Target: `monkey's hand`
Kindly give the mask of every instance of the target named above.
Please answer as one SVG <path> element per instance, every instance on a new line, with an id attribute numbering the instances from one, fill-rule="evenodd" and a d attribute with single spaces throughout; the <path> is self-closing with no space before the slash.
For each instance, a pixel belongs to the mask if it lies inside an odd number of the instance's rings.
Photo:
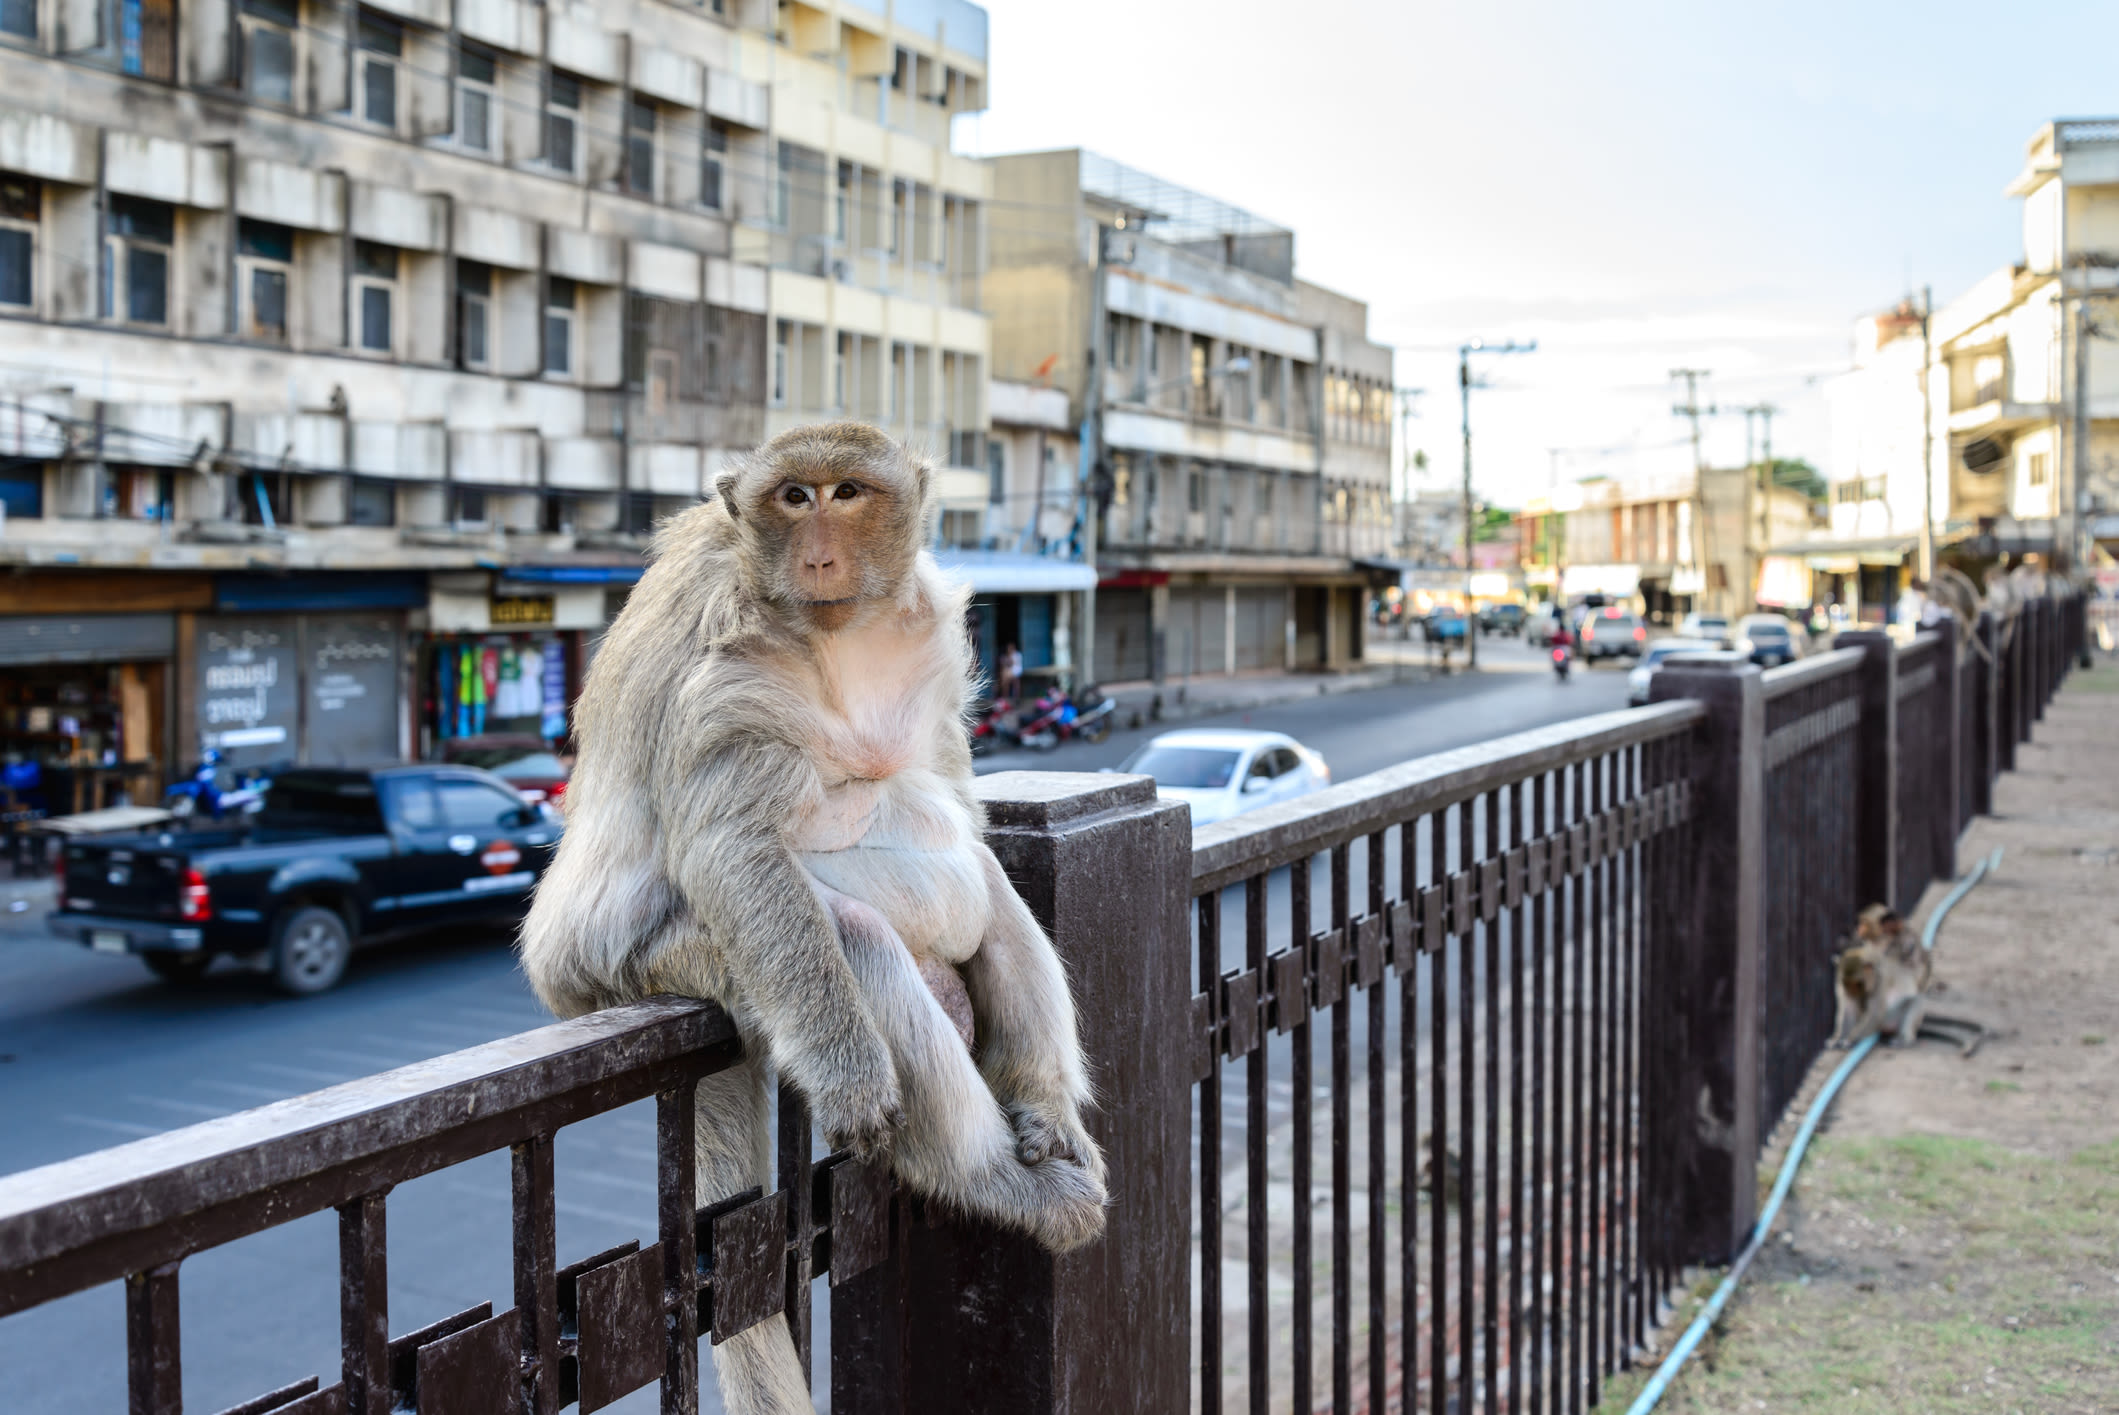
<path id="1" fill-rule="evenodd" d="M 831 1057 L 817 1060 L 804 1069 L 812 1076 L 803 1090 L 816 1123 L 832 1149 L 849 1151 L 862 1162 L 887 1154 L 904 1119 L 900 1090 L 892 1060 L 879 1035 L 865 1037 L 847 1037 Z"/>
<path id="2" fill-rule="evenodd" d="M 1047 1103 L 1020 1101 L 1008 1106 L 1008 1115 L 1016 1137 L 1016 1153 L 1021 1162 L 1032 1166 L 1051 1161 L 1073 1163 L 1085 1168 L 1101 1183 L 1106 1173 L 1103 1155 L 1085 1128 L 1075 1107 L 1067 1102 Z"/>

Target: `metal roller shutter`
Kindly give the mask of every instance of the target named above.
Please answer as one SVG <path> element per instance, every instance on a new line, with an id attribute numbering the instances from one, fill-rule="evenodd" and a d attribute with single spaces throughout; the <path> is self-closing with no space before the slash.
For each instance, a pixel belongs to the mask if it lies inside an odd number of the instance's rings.
<path id="1" fill-rule="evenodd" d="M 1102 682 L 1145 680 L 1150 676 L 1150 641 L 1149 592 L 1141 589 L 1099 589 L 1097 593 L 1095 672 Z"/>
<path id="2" fill-rule="evenodd" d="M 166 659 L 173 656 L 175 643 L 175 616 L 164 614 L 88 615 L 41 617 L 0 617 L 0 664 L 18 664 Z"/>
<path id="3" fill-rule="evenodd" d="M 1285 591 L 1276 585 L 1237 588 L 1236 667 L 1242 669 L 1282 668 L 1285 662 Z"/>

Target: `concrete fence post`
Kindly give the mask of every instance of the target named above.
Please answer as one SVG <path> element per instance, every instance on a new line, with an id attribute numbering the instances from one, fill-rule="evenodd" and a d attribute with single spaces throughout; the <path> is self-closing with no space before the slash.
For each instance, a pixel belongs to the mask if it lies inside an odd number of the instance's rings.
<path id="1" fill-rule="evenodd" d="M 1195 1046 L 1191 1014 L 1191 829 L 1184 807 L 1158 801 L 1152 780 L 1103 774 L 1004 772 L 979 779 L 990 844 L 1023 898 L 1054 940 L 1069 977 L 1098 1105 L 1089 1122 L 1109 1164 L 1111 1199 L 1106 1235 L 1084 1249 L 1054 1258 L 1026 1237 L 965 1219 L 906 1225 L 897 1262 L 834 1292 L 834 1409 L 854 1415 L 1061 1415 L 1065 1412 L 1174 1411 L 1187 1406 L 1189 1373 L 1190 1106 Z"/>
<path id="2" fill-rule="evenodd" d="M 1836 639 L 1836 647 L 1861 649 L 1866 657 L 1859 669 L 1861 713 L 1856 752 L 1856 843 L 1855 876 L 1857 895 L 1865 907 L 1870 903 L 1896 904 L 1899 822 L 1897 807 L 1898 740 L 1896 644 L 1879 629 L 1845 632 Z"/>
<path id="3" fill-rule="evenodd" d="M 1765 963 L 1765 708 L 1760 669 L 1735 654 L 1704 654 L 1671 659 L 1650 681 L 1650 700 L 1689 699 L 1703 703 L 1708 715 L 1694 739 L 1692 817 L 1688 828 L 1694 856 L 1688 897 L 1673 908 L 1685 946 L 1671 994 L 1679 1000 L 1679 1064 L 1672 1096 L 1689 1121 L 1677 1129 L 1682 1215 L 1679 1226 L 1684 1262 L 1722 1263 L 1739 1251 L 1756 1219 Z"/>

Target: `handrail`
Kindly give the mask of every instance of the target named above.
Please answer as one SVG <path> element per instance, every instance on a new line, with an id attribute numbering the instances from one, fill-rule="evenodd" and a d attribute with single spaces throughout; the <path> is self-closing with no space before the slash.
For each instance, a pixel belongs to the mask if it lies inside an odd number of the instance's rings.
<path id="1" fill-rule="evenodd" d="M 1762 673 L 1762 695 L 1769 701 L 1825 680 L 1856 671 L 1866 657 L 1861 650 L 1848 647 L 1788 663 Z"/>
<path id="2" fill-rule="evenodd" d="M 734 1026 L 717 1005 L 671 996 L 622 1006 L 0 1179 L 0 1316 L 179 1258 L 515 1143 L 726 1067 L 741 1054 Z"/>
<path id="3" fill-rule="evenodd" d="M 1567 767 L 1617 749 L 1681 734 L 1706 718 L 1706 709 L 1694 701 L 1670 701 L 1645 707 L 1594 715 L 1404 762 L 1274 807 L 1269 807 L 1203 828 L 1194 837 L 1192 891 L 1195 896 L 1312 855 L 1361 836 L 1541 772 Z"/>

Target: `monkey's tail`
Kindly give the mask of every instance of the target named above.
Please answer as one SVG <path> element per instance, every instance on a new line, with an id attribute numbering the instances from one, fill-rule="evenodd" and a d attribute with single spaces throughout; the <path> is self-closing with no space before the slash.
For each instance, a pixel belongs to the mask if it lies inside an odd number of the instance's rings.
<path id="1" fill-rule="evenodd" d="M 729 1415 L 812 1415 L 815 1408 L 810 1390 L 804 1380 L 784 1316 L 775 1316 L 715 1346 L 713 1356 L 723 1408 Z"/>
<path id="2" fill-rule="evenodd" d="M 1872 1034 L 1862 1039 L 1832 1073 L 1810 1108 L 1790 1146 L 1774 1186 L 1749 1239 L 1718 1287 L 1628 1410 L 1626 1415 L 1648 1415 L 1657 1405 L 1689 1357 L 1716 1322 L 1755 1256 L 1763 1247 L 1779 1209 L 1791 1187 L 1808 1144 L 1835 1096 L 1854 1070 L 1877 1045 L 1878 1035 Z M 1998 846 L 1940 902 L 1922 930 L 1922 947 L 1932 950 L 1942 918 L 1982 879 L 2000 864 L 2003 853 Z"/>

